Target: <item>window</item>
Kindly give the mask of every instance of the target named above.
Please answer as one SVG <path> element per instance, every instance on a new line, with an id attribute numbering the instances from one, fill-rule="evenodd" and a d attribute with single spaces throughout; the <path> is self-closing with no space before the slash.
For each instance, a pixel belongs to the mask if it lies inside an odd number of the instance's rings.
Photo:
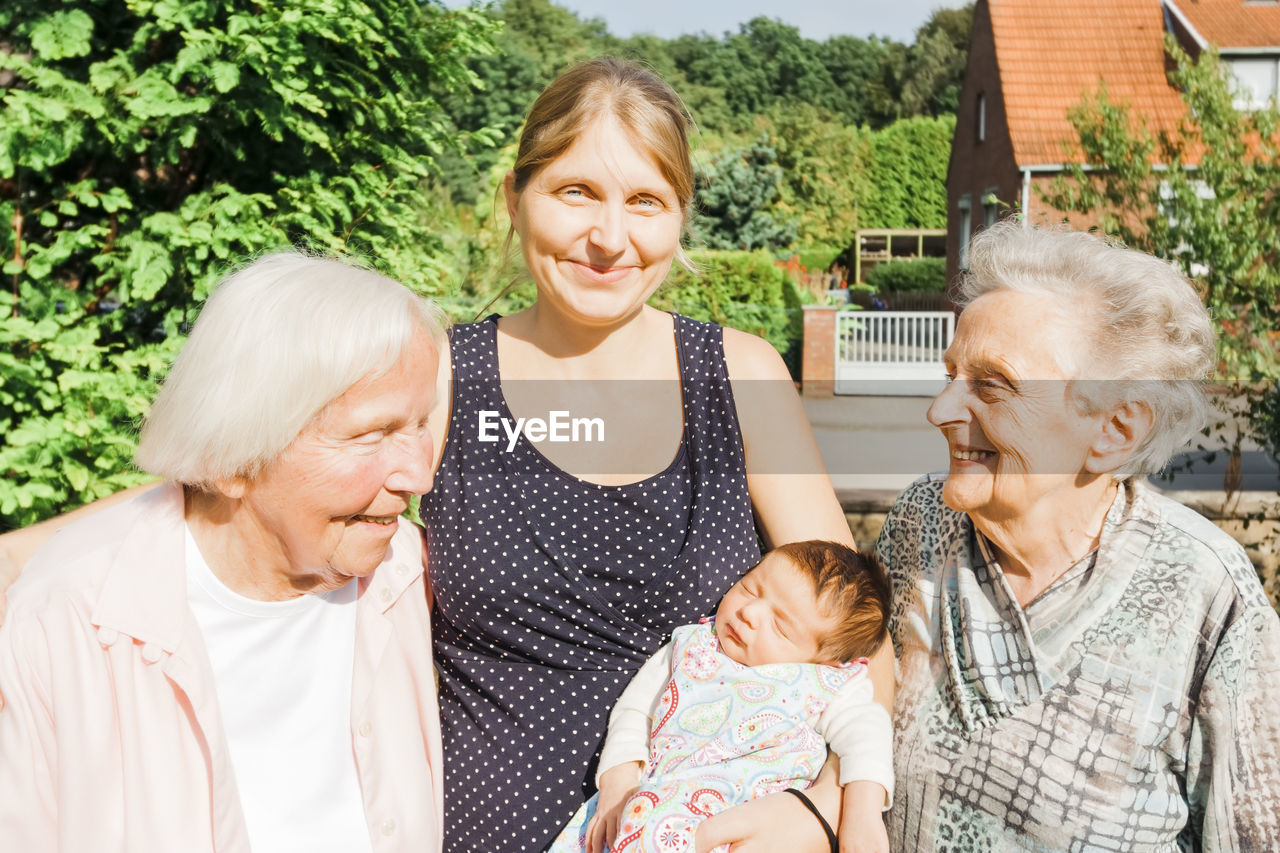
<path id="1" fill-rule="evenodd" d="M 967 194 L 960 198 L 958 203 L 959 217 L 959 268 L 967 271 L 969 264 L 969 245 L 972 233 L 972 210 L 971 197 Z"/>
<path id="2" fill-rule="evenodd" d="M 1000 210 L 1000 203 L 995 188 L 989 188 L 984 194 L 982 198 L 983 210 L 983 226 L 988 227 L 994 224 L 999 220 Z"/>
<path id="3" fill-rule="evenodd" d="M 986 133 L 986 98 L 984 93 L 980 93 L 977 98 L 976 111 L 976 139 L 979 143 L 985 141 Z"/>
<path id="4" fill-rule="evenodd" d="M 1253 56 L 1228 58 L 1227 63 L 1235 80 L 1236 86 L 1235 106 L 1239 109 L 1257 109 L 1276 103 L 1280 81 L 1280 57 Z"/>

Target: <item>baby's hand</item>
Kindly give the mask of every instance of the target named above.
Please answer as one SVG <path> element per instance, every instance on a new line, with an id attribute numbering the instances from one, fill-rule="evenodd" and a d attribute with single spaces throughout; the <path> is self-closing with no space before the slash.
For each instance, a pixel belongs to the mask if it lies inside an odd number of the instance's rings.
<path id="1" fill-rule="evenodd" d="M 882 810 L 886 796 L 885 788 L 879 784 L 868 781 L 854 781 L 844 787 L 840 825 L 838 834 L 840 853 L 888 853 L 889 849 L 887 834 L 882 815 Z"/>
<path id="2" fill-rule="evenodd" d="M 639 787 L 639 776 L 642 765 L 637 762 L 629 762 L 613 767 L 601 774 L 599 795 L 596 811 L 587 829 L 587 853 L 607 853 L 617 836 L 623 811 L 627 803 Z"/>

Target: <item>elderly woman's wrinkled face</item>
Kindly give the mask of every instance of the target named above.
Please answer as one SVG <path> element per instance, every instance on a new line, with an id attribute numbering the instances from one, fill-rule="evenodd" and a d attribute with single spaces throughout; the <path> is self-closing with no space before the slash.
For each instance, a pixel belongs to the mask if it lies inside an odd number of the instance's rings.
<path id="1" fill-rule="evenodd" d="M 683 214 L 676 192 L 651 156 L 631 142 L 631 135 L 613 118 L 603 118 L 590 125 L 564 153 L 536 173 L 518 194 L 508 179 L 507 203 L 529 270 L 537 283 L 540 303 L 584 325 L 608 325 L 627 318 L 640 308 L 666 277 L 679 244 Z"/>
<path id="2" fill-rule="evenodd" d="M 383 375 L 359 382 L 333 401 L 271 465 L 245 487 L 241 503 L 252 514 L 260 533 L 258 545 L 278 565 L 283 565 L 296 592 L 317 592 L 340 587 L 352 578 L 369 574 L 383 561 L 400 516 L 415 495 L 429 492 L 432 482 L 433 445 L 427 421 L 433 404 L 438 355 L 427 333 L 420 330 L 394 367 Z"/>
<path id="3" fill-rule="evenodd" d="M 1072 488 L 1085 474 L 1085 463 L 1102 430 L 1103 417 L 1083 415 L 1070 401 L 1066 365 L 1073 365 L 1080 347 L 1087 346 L 1079 329 L 1067 321 L 1053 299 L 1010 291 L 995 291 L 976 299 L 961 315 L 954 340 L 945 357 L 950 383 L 929 408 L 928 419 L 942 431 L 949 445 L 950 471 L 943 493 L 946 505 L 980 519 L 1002 520 L 1017 517 L 1060 490 Z"/>

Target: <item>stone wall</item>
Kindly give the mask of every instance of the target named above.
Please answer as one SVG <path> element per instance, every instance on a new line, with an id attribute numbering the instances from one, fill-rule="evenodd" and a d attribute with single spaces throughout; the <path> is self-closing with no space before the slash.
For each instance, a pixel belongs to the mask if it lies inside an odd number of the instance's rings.
<path id="1" fill-rule="evenodd" d="M 1222 492 L 1182 492 L 1172 491 L 1165 494 L 1201 513 L 1241 544 L 1257 569 L 1264 587 L 1276 608 L 1280 612 L 1280 495 L 1268 492 L 1240 492 L 1229 498 Z M 878 536 L 895 496 L 886 492 L 846 491 L 839 494 L 847 521 L 860 548 L 872 546 Z"/>

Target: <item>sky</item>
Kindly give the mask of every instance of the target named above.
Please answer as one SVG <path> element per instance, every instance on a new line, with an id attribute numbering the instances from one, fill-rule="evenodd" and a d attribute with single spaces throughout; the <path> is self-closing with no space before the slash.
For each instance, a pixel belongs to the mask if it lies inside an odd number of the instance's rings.
<path id="1" fill-rule="evenodd" d="M 805 37 L 821 42 L 831 35 L 844 34 L 865 37 L 877 35 L 908 43 L 913 42 L 915 30 L 926 21 L 934 8 L 963 6 L 964 0 L 640 0 L 552 0 L 585 18 L 599 17 L 604 19 L 611 33 L 621 38 L 645 32 L 669 39 L 687 33 L 705 33 L 715 36 L 737 31 L 741 24 L 759 15 L 774 18 L 797 27 Z M 464 0 L 445 0 L 448 6 L 468 5 Z"/>

